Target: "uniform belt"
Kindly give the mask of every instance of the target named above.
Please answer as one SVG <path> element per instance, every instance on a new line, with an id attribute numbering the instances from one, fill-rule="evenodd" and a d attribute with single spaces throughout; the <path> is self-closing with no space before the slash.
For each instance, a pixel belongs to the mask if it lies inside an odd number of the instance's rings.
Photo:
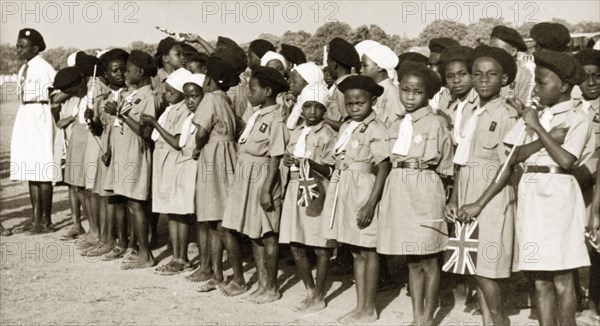
<path id="1" fill-rule="evenodd" d="M 369 163 L 359 162 L 354 162 L 350 163 L 343 161 L 339 161 L 337 162 L 336 163 L 336 169 L 339 170 L 349 170 L 353 171 L 364 172 L 373 173 L 374 168 L 373 164 Z"/>
<path id="2" fill-rule="evenodd" d="M 171 150 L 175 152 L 177 152 L 177 150 L 175 149 L 167 143 L 165 142 L 155 142 L 154 147 L 154 149 L 167 149 Z"/>
<path id="3" fill-rule="evenodd" d="M 35 104 L 39 104 L 46 105 L 50 103 L 50 102 L 46 100 L 44 101 L 23 101 L 22 104 L 24 105 Z"/>
<path id="4" fill-rule="evenodd" d="M 570 174 L 570 172 L 560 167 L 556 166 L 543 166 L 533 165 L 529 165 L 525 167 L 525 169 L 524 173 L 540 173 L 561 174 Z"/>
<path id="5" fill-rule="evenodd" d="M 427 169 L 432 170 L 436 169 L 434 165 L 430 165 L 426 163 L 420 162 L 392 162 L 392 168 L 409 169 L 423 170 Z"/>

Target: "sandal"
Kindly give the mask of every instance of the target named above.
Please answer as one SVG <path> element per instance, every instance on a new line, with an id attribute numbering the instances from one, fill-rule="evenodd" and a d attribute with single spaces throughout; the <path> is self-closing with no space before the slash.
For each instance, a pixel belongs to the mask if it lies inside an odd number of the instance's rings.
<path id="1" fill-rule="evenodd" d="M 117 259 L 121 258 L 125 255 L 126 251 L 122 248 L 118 246 L 116 246 L 109 252 L 103 255 L 102 256 L 100 260 L 103 261 L 108 261 Z"/>
<path id="2" fill-rule="evenodd" d="M 8 236 L 12 235 L 12 231 L 10 229 L 6 229 L 3 227 L 1 227 L 0 230 L 0 236 Z"/>
<path id="3" fill-rule="evenodd" d="M 215 290 L 219 287 L 220 283 L 218 282 L 214 279 L 211 279 L 207 281 L 201 284 L 200 284 L 196 290 L 198 292 L 204 293 L 209 292 Z"/>
<path id="4" fill-rule="evenodd" d="M 164 268 L 159 268 L 155 269 L 155 273 L 159 274 L 160 275 L 165 275 L 167 276 L 179 274 L 183 272 L 184 268 L 184 264 L 176 262 L 172 262 L 162 266 Z"/>
<path id="5" fill-rule="evenodd" d="M 127 263 L 136 262 L 137 260 L 138 254 L 137 250 L 133 249 L 128 249 L 128 251 L 124 256 L 123 263 Z"/>

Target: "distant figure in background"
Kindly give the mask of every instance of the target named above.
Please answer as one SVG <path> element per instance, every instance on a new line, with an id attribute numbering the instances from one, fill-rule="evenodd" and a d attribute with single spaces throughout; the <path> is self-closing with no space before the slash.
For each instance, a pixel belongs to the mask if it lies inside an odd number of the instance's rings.
<path id="1" fill-rule="evenodd" d="M 16 48 L 19 59 L 28 61 L 19 69 L 19 93 L 20 105 L 16 115 L 11 141 L 10 180 L 29 181 L 29 192 L 33 210 L 33 219 L 14 231 L 19 232 L 31 231 L 33 233 L 41 233 L 54 232 L 51 219 L 53 183 L 62 180 L 62 175 L 59 163 L 55 161 L 54 150 L 54 140 L 55 122 L 50 107 L 48 89 L 52 84 L 56 73 L 53 67 L 37 54 L 45 50 L 46 46 L 42 35 L 34 29 L 26 28 L 19 31 Z"/>

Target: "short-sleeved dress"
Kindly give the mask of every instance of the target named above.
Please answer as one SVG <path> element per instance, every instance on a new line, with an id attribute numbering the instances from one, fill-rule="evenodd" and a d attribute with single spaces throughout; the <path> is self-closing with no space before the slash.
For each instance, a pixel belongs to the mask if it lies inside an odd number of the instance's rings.
<path id="1" fill-rule="evenodd" d="M 446 176 L 452 175 L 453 169 L 452 157 L 453 153 L 453 147 L 446 121 L 441 117 L 433 113 L 431 107 L 425 107 L 411 113 L 413 120 L 413 134 L 411 146 L 407 155 L 391 154 L 392 169 L 386 181 L 384 190 L 377 211 L 378 221 L 377 252 L 388 255 L 423 255 L 432 254 L 443 251 L 446 245 L 448 232 L 446 223 L 442 221 L 436 222 L 430 221 L 443 219 L 443 210 L 446 203 L 446 197 L 443 185 L 438 173 Z M 398 118 L 388 129 L 389 137 L 389 147 L 391 151 L 396 143 L 402 119 Z M 400 162 L 419 162 L 432 168 L 420 170 L 416 169 L 396 168 Z"/>
<path id="2" fill-rule="evenodd" d="M 95 115 L 102 125 L 103 129 L 99 142 L 100 142 L 100 146 L 98 154 L 96 174 L 92 191 L 97 194 L 103 197 L 114 196 L 113 174 L 114 170 L 109 169 L 110 163 L 107 167 L 101 159 L 105 153 L 109 153 L 111 156 L 111 163 L 114 146 L 114 137 L 113 133 L 115 128 L 115 123 L 116 117 L 109 114 L 104 111 L 105 104 L 112 101 L 117 102 L 117 107 L 123 100 L 122 94 L 126 92 L 123 88 L 118 90 L 107 90 L 107 92 L 99 96 L 95 103 Z"/>
<path id="3" fill-rule="evenodd" d="M 334 243 L 324 238 L 321 231 L 322 221 L 323 216 L 308 216 L 306 207 L 301 207 L 297 205 L 299 188 L 298 167 L 295 167 L 291 173 L 285 194 L 281 220 L 279 239 L 279 243 L 298 243 L 310 246 L 321 247 L 333 247 Z M 334 147 L 337 137 L 337 133 L 330 127 L 322 122 L 314 126 L 311 126 L 311 131 L 306 137 L 306 157 L 319 164 L 325 164 L 333 166 L 335 163 L 335 157 L 333 153 Z M 299 138 L 306 125 L 302 124 L 294 129 L 290 134 L 290 141 L 287 147 L 287 153 L 293 153 Z M 323 184 L 325 190 L 329 183 L 327 179 L 323 178 Z M 326 196 L 325 192 L 321 196 Z"/>
<path id="4" fill-rule="evenodd" d="M 343 121 L 349 116 L 346 110 L 344 93 L 339 90 L 337 85 L 338 85 L 345 79 L 351 75 L 345 75 L 340 77 L 339 77 L 329 89 L 329 96 L 327 106 L 326 118 L 336 121 Z"/>
<path id="5" fill-rule="evenodd" d="M 89 132 L 86 124 L 84 121 L 80 121 L 79 117 L 75 117 L 75 121 L 72 123 L 71 134 L 68 140 L 66 154 L 65 166 L 63 178 L 64 182 L 72 186 L 81 187 L 85 187 L 85 179 L 84 175 L 85 167 L 85 158 L 87 139 Z M 72 97 L 63 104 L 62 110 L 70 113 L 76 110 L 85 110 L 85 105 L 80 97 Z"/>
<path id="6" fill-rule="evenodd" d="M 108 176 L 112 178 L 107 186 L 112 184 L 114 193 L 132 199 L 144 201 L 148 199 L 151 181 L 152 163 L 152 157 L 149 140 L 144 139 L 133 131 L 125 122 L 114 127 L 112 134 L 113 144 L 112 152 L 111 167 Z M 131 99 L 132 108 L 129 112 L 129 117 L 138 123 L 142 113 L 155 116 L 155 99 L 149 84 L 136 90 L 134 95 Z"/>
<path id="7" fill-rule="evenodd" d="M 98 167 L 98 160 L 101 155 L 100 152 L 100 137 L 94 135 L 88 131 L 87 136 L 86 149 L 84 159 L 84 169 L 85 189 L 93 190 Z M 93 98 L 92 104 L 95 110 L 95 103 L 103 98 L 110 90 L 98 77 L 95 83 L 92 82 L 92 77 L 88 82 L 88 95 L 84 98 L 87 102 L 89 98 Z M 86 102 L 86 106 L 82 109 L 85 110 L 87 106 Z M 94 87 L 92 92 L 92 83 Z"/>
<path id="8" fill-rule="evenodd" d="M 285 153 L 285 149 L 289 136 L 279 105 L 262 108 L 246 141 L 238 146 L 238 159 L 235 172 L 235 178 L 229 191 L 223 219 L 222 226 L 247 235 L 251 238 L 258 239 L 271 232 L 279 233 L 280 216 L 282 203 L 282 183 L 278 180 L 272 190 L 272 196 L 275 209 L 267 213 L 260 204 L 260 197 L 262 188 L 268 176 L 268 169 L 273 168 L 279 170 L 279 166 L 270 166 L 271 157 L 281 156 Z M 276 177 L 280 180 L 279 172 Z"/>
<path id="9" fill-rule="evenodd" d="M 504 97 L 513 96 L 518 99 L 524 103 L 526 103 L 528 99 L 527 98 L 529 95 L 529 90 L 534 87 L 535 82 L 532 79 L 531 73 L 527 69 L 523 68 L 520 64 L 517 64 L 517 71 L 514 82 L 510 84 L 502 87 L 500 95 Z"/>
<path id="10" fill-rule="evenodd" d="M 405 113 L 405 109 L 400 100 L 399 87 L 395 85 L 392 79 L 387 78 L 378 84 L 383 87 L 384 91 L 381 96 L 378 97 L 374 107 L 378 119 L 383 123 L 387 129 L 397 118 Z"/>
<path id="11" fill-rule="evenodd" d="M 467 95 L 467 96 L 463 102 L 458 98 L 452 101 L 442 101 L 440 105 L 441 105 L 436 113 L 441 116 L 445 118 L 450 128 L 453 142 L 456 146 L 457 143 L 456 138 L 456 133 L 460 133 L 460 126 L 456 126 L 455 130 L 455 124 L 457 121 L 458 109 L 462 108 L 461 113 L 461 123 L 462 121 L 462 113 L 465 107 L 475 105 L 478 101 L 479 97 L 477 93 L 473 87 Z"/>
<path id="12" fill-rule="evenodd" d="M 526 173 L 521 178 L 518 189 L 518 202 L 516 222 L 516 243 L 518 254 L 517 266 L 519 270 L 534 271 L 555 271 L 579 268 L 590 264 L 584 236 L 587 217 L 580 187 L 574 177 L 570 174 L 542 173 Z M 582 110 L 576 109 L 571 101 L 565 101 L 546 109 L 553 113 L 553 118 L 550 123 L 551 128 L 557 127 L 568 128 L 567 135 L 561 147 L 578 159 L 585 155 L 585 145 L 591 135 L 590 124 L 586 115 Z M 524 140 L 517 141 L 517 136 L 524 127 L 521 119 L 505 139 L 508 144 L 526 144 L 538 139 L 537 134 L 530 130 L 526 132 Z M 559 166 L 543 148 L 525 160 L 525 166 Z"/>
<path id="13" fill-rule="evenodd" d="M 327 194 L 322 216 L 322 230 L 325 238 L 352 245 L 368 248 L 375 248 L 377 243 L 378 221 L 376 214 L 370 225 L 363 229 L 359 229 L 357 225 L 357 215 L 359 211 L 367 202 L 373 189 L 376 177 L 374 173 L 375 166 L 389 158 L 389 149 L 387 143 L 387 132 L 382 122 L 375 118 L 377 113 L 373 112 L 353 131 L 348 144 L 342 152 L 336 155 L 336 167 L 328 187 Z M 350 121 L 346 121 L 340 128 L 340 136 L 349 125 Z M 330 228 L 331 220 L 333 218 L 333 224 Z"/>
<path id="14" fill-rule="evenodd" d="M 177 162 L 180 161 L 181 151 L 174 148 L 167 143 L 162 136 L 159 136 L 155 143 L 152 161 L 152 211 L 156 213 L 185 215 L 194 213 L 194 204 L 193 199 L 187 202 L 183 199 L 184 189 L 192 189 L 195 185 L 194 179 L 186 179 L 189 175 L 185 169 L 185 165 Z M 190 112 L 187 108 L 184 100 L 167 107 L 163 113 L 166 117 L 162 125 L 166 132 L 172 135 L 181 135 L 182 127 Z"/>
<path id="15" fill-rule="evenodd" d="M 468 163 L 460 168 L 460 174 L 457 191 L 458 201 L 458 207 L 473 203 L 478 199 L 493 181 L 498 170 L 505 161 L 507 154 L 506 148 L 503 142 L 504 137 L 515 125 L 517 118 L 517 114 L 515 110 L 507 106 L 504 98 L 500 97 L 485 105 L 486 110 L 479 116 L 474 134 L 472 139 Z M 509 277 L 512 269 L 514 233 L 515 195 L 512 186 L 506 186 L 484 207 L 477 219 L 478 238 L 476 274 L 483 277 L 495 279 Z M 477 108 L 479 103 L 468 105 L 464 108 L 462 121 L 463 127 Z"/>
<path id="16" fill-rule="evenodd" d="M 237 144 L 235 140 L 235 114 L 224 91 L 216 91 L 205 95 L 194 115 L 192 122 L 209 133 L 209 138 L 207 142 L 202 148 L 197 164 L 197 174 L 195 191 L 196 217 L 198 222 L 213 221 L 218 221 L 222 220 L 230 188 L 234 185 L 235 167 L 237 160 Z"/>
<path id="17" fill-rule="evenodd" d="M 593 188 L 595 181 L 595 175 L 597 172 L 597 164 L 600 159 L 600 98 L 588 101 L 580 100 L 576 102 L 576 107 L 586 113 L 590 122 L 592 131 L 591 136 L 586 146 L 586 150 L 583 155 L 579 160 L 580 165 L 574 171 L 574 175 L 580 183 L 584 195 L 584 199 L 588 205 L 590 204 L 593 196 Z"/>

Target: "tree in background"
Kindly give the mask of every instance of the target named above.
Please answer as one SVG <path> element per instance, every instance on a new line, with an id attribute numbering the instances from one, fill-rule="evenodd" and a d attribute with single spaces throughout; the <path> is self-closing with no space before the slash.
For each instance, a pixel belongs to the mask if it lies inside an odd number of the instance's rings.
<path id="1" fill-rule="evenodd" d="M 457 22 L 445 20 L 435 20 L 424 28 L 422 32 L 419 35 L 419 45 L 427 45 L 429 40 L 434 38 L 438 38 L 445 37 L 452 38 L 458 41 L 462 44 L 462 41 L 467 34 L 467 25 Z"/>
<path id="2" fill-rule="evenodd" d="M 323 46 L 328 44 L 334 37 L 340 37 L 349 40 L 353 30 L 349 24 L 340 22 L 330 22 L 318 28 L 315 32 L 305 44 L 303 48 L 307 56 L 307 60 L 321 63 L 323 59 Z"/>
<path id="3" fill-rule="evenodd" d="M 487 42 L 494 26 L 503 25 L 507 25 L 502 18 L 498 19 L 492 18 L 483 18 L 478 21 L 468 25 L 466 34 L 463 39 L 459 40 L 461 44 L 466 46 L 473 47 L 478 46 L 479 44 L 478 40 L 483 39 Z"/>

